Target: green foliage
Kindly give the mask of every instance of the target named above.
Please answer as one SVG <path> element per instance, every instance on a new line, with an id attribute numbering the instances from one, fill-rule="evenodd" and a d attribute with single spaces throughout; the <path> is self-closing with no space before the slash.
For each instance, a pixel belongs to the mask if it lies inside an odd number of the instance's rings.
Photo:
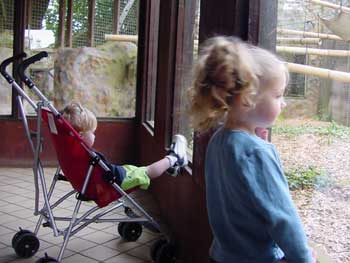
<path id="1" fill-rule="evenodd" d="M 0 33 L 0 45 L 1 47 L 5 47 L 12 48 L 13 46 L 13 32 L 9 30 L 6 30 Z"/>
<path id="2" fill-rule="evenodd" d="M 290 170 L 285 172 L 285 176 L 286 176 L 291 190 L 307 189 L 322 188 L 329 186 L 331 184 L 331 180 L 330 179 L 327 175 L 325 171 L 314 166 L 309 166 L 305 167 L 301 167 Z"/>
<path id="3" fill-rule="evenodd" d="M 95 45 L 99 45 L 105 42 L 104 38 L 105 34 L 111 34 L 113 31 L 113 0 L 96 0 L 95 9 L 95 26 L 94 30 L 95 36 Z M 88 0 L 74 0 L 73 11 L 72 31 L 73 35 L 73 46 L 82 46 L 87 45 L 88 29 L 88 10 L 89 4 Z M 50 1 L 45 17 L 46 27 L 49 30 L 53 30 L 56 38 L 56 44 L 58 39 L 59 9 L 59 1 Z M 122 29 L 121 34 L 130 33 L 137 35 L 138 7 L 138 1 L 136 0 L 128 15 L 125 20 L 125 24 Z M 127 0 L 122 0 L 121 4 L 126 4 Z"/>
<path id="4" fill-rule="evenodd" d="M 54 32 L 55 38 L 55 43 L 57 43 L 58 37 L 58 29 L 59 15 L 58 11 L 59 7 L 59 1 L 50 1 L 47 11 L 44 18 L 46 23 L 45 26 L 47 30 L 51 30 Z"/>
<path id="5" fill-rule="evenodd" d="M 349 138 L 350 138 L 350 127 L 340 125 L 334 122 L 330 122 L 329 125 L 320 127 L 310 126 L 306 124 L 305 125 L 297 126 L 282 126 L 277 125 L 272 128 L 273 134 L 287 135 L 294 136 L 306 134 L 312 134 L 320 136 L 324 136 L 340 138 L 344 139 Z"/>
<path id="6" fill-rule="evenodd" d="M 139 34 L 138 33 L 138 8 L 139 4 L 137 3 L 140 1 L 136 0 L 133 4 L 132 8 L 130 8 L 128 15 L 127 15 L 121 28 L 120 29 L 120 34 L 135 35 Z M 128 0 L 122 0 L 120 4 L 124 6 L 127 4 Z"/>

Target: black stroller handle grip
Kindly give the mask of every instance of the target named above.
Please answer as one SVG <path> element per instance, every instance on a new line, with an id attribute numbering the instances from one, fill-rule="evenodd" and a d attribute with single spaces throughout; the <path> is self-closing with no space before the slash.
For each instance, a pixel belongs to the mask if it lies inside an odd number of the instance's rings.
<path id="1" fill-rule="evenodd" d="M 34 84 L 30 79 L 30 78 L 25 75 L 25 71 L 29 65 L 41 60 L 42 58 L 47 57 L 48 57 L 48 53 L 45 51 L 43 51 L 25 60 L 18 66 L 17 71 L 21 80 L 30 88 L 31 88 L 35 85 Z"/>
<path id="2" fill-rule="evenodd" d="M 10 85 L 11 84 L 15 81 L 14 80 L 7 72 L 6 69 L 8 65 L 18 59 L 23 58 L 27 56 L 26 53 L 23 52 L 19 54 L 11 57 L 3 61 L 0 66 L 0 71 L 3 76 L 7 81 Z"/>

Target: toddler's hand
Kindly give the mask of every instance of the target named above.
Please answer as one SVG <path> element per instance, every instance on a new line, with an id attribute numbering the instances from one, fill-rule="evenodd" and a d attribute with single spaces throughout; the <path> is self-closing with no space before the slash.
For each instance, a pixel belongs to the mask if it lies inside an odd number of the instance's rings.
<path id="1" fill-rule="evenodd" d="M 259 127 L 258 126 L 255 130 L 255 134 L 262 139 L 267 141 L 268 139 L 268 129 Z"/>
<path id="2" fill-rule="evenodd" d="M 311 252 L 312 258 L 314 262 L 315 263 L 319 263 L 318 259 L 317 261 L 317 256 L 315 250 L 311 247 L 309 247 L 309 248 Z"/>

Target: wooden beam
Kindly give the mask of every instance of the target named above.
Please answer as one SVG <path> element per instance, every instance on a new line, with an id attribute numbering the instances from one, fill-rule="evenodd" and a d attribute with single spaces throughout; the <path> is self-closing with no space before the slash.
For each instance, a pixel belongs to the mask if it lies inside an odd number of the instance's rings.
<path id="1" fill-rule="evenodd" d="M 21 54 L 24 50 L 24 44 L 26 24 L 27 19 L 26 18 L 26 14 L 27 0 L 14 0 L 14 11 L 13 28 L 14 34 L 13 41 L 13 55 Z M 16 119 L 19 117 L 19 111 L 17 105 L 17 100 L 16 100 L 18 93 L 13 87 L 12 92 L 12 117 Z M 15 59 L 12 66 L 12 70 L 15 81 L 21 85 L 21 81 L 15 69 L 17 68 L 21 61 Z"/>
<path id="2" fill-rule="evenodd" d="M 339 71 L 332 70 L 321 68 L 293 63 L 286 63 L 286 64 L 288 68 L 289 72 L 298 73 L 306 75 L 310 75 L 315 76 L 322 78 L 331 79 L 341 82 L 343 82 L 350 83 L 350 73 Z"/>
<path id="3" fill-rule="evenodd" d="M 94 45 L 94 34 L 95 16 L 94 18 L 95 10 L 95 0 L 91 0 L 89 1 L 88 22 L 89 26 L 88 31 L 88 46 L 93 47 Z"/>
<path id="4" fill-rule="evenodd" d="M 113 34 L 116 34 L 120 33 L 118 32 L 119 30 L 118 26 L 119 22 L 120 8 L 120 0 L 114 0 L 113 3 Z"/>
<path id="5" fill-rule="evenodd" d="M 319 38 L 312 38 L 294 37 L 277 37 L 277 41 L 278 43 L 295 44 L 305 45 L 306 44 L 320 45 L 322 44 L 322 40 Z"/>
<path id="6" fill-rule="evenodd" d="M 274 52 L 275 51 L 277 36 L 276 29 L 277 25 L 278 9 L 278 2 L 280 1 L 258 1 L 260 4 L 260 10 L 259 25 L 260 29 L 259 42 L 259 46 L 260 46 Z M 271 136 L 271 132 L 269 132 L 269 136 Z M 269 140 L 271 139 L 270 137 Z"/>
<path id="7" fill-rule="evenodd" d="M 159 143 L 164 149 L 168 145 L 171 133 L 172 121 L 170 117 L 172 113 L 172 106 L 175 72 L 176 49 L 177 37 L 176 31 L 177 25 L 177 8 L 178 0 L 170 0 L 168 1 L 160 1 L 159 10 L 160 17 L 159 17 L 158 62 L 157 74 L 156 91 L 155 122 L 155 135 L 159 141 Z"/>
<path id="8" fill-rule="evenodd" d="M 32 28 L 32 0 L 27 0 L 27 4 L 26 17 L 26 24 L 29 30 L 30 29 Z"/>
<path id="9" fill-rule="evenodd" d="M 68 0 L 67 15 L 66 35 L 66 46 L 68 47 L 72 47 L 72 29 L 73 11 L 73 7 L 74 1 L 72 0 Z"/>
<path id="10" fill-rule="evenodd" d="M 340 9 L 347 12 L 350 12 L 350 8 L 348 7 L 342 6 L 325 1 L 317 0 L 307 0 L 307 2 L 314 4 L 320 5 L 326 7 L 328 7 L 333 9 L 337 9 L 341 10 Z"/>
<path id="11" fill-rule="evenodd" d="M 296 35 L 306 37 L 314 37 L 324 39 L 338 40 L 342 40 L 343 39 L 338 36 L 333 34 L 320 33 L 303 31 L 287 29 L 284 29 L 278 28 L 277 31 L 278 34 L 283 35 Z"/>
<path id="12" fill-rule="evenodd" d="M 59 17 L 58 34 L 58 47 L 64 48 L 65 29 L 66 8 L 66 0 L 59 0 Z"/>
<path id="13" fill-rule="evenodd" d="M 105 34 L 105 40 L 110 41 L 130 42 L 132 42 L 137 43 L 138 39 L 138 36 L 136 35 L 129 35 L 111 34 Z"/>
<path id="14" fill-rule="evenodd" d="M 350 51 L 348 50 L 334 50 L 324 49 L 310 48 L 300 47 L 282 46 L 277 46 L 276 49 L 277 52 L 284 53 L 301 54 L 314 55 L 327 56 L 342 57 L 346 57 L 350 56 Z"/>

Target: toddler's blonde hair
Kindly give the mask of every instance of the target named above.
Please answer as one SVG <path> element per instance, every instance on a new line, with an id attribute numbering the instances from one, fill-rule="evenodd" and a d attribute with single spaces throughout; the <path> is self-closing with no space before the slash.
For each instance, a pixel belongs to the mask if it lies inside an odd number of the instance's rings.
<path id="1" fill-rule="evenodd" d="M 64 108 L 63 112 L 63 116 L 72 126 L 75 130 L 82 133 L 89 132 L 93 132 L 96 130 L 97 126 L 97 120 L 95 115 L 89 110 L 81 105 L 80 103 L 76 102 L 72 102 Z"/>
<path id="2" fill-rule="evenodd" d="M 234 95 L 240 94 L 244 104 L 249 107 L 255 107 L 255 98 L 260 89 L 267 88 L 281 76 L 281 71 L 285 74 L 288 82 L 288 71 L 284 63 L 275 54 L 263 49 L 244 42 L 237 38 L 220 36 L 211 38 L 205 41 L 194 69 L 194 78 L 193 85 L 190 91 L 191 105 L 190 111 L 194 128 L 199 131 L 203 131 L 215 126 L 223 119 L 230 108 Z"/>

